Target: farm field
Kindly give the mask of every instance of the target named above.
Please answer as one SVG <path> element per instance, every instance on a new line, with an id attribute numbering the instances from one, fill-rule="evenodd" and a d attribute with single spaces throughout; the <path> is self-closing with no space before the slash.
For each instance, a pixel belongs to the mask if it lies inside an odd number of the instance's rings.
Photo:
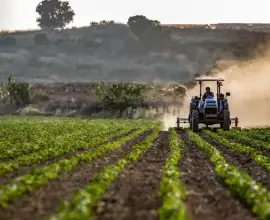
<path id="1" fill-rule="evenodd" d="M 216 131 L 204 130 L 198 133 L 194 133 L 187 129 L 179 131 L 171 128 L 167 131 L 163 131 L 161 122 L 148 120 L 104 119 L 37 118 L 29 119 L 7 118 L 0 121 L 0 219 L 7 220 L 46 219 L 55 220 L 59 219 L 132 220 L 146 219 L 151 220 L 157 219 L 180 220 L 192 219 L 199 220 L 213 220 L 220 219 L 241 220 L 270 219 L 270 129 L 261 128 L 238 131 Z"/>

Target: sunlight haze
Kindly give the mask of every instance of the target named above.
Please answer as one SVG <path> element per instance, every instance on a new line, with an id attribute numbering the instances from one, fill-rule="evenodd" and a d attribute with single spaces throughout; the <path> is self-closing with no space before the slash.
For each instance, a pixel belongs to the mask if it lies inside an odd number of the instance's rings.
<path id="1" fill-rule="evenodd" d="M 160 21 L 164 24 L 207 23 L 270 23 L 270 13 L 269 15 L 270 2 L 266 0 L 249 1 L 240 0 L 236 1 L 230 0 L 225 1 L 217 0 L 194 1 L 196 0 L 182 1 L 170 0 L 165 3 L 162 1 L 147 0 L 149 1 L 137 0 L 134 6 L 131 2 L 120 0 L 113 1 L 105 0 L 69 0 L 70 3 L 76 14 L 74 22 L 69 26 L 87 26 L 91 21 L 110 20 L 114 20 L 117 22 L 126 23 L 130 16 L 140 14 L 144 15 L 152 19 L 156 19 Z M 37 13 L 36 15 L 35 8 L 40 1 L 41 0 L 0 0 L 1 4 L 0 9 L 1 16 L 0 23 L 0 29 L 32 29 L 37 28 L 36 21 Z"/>

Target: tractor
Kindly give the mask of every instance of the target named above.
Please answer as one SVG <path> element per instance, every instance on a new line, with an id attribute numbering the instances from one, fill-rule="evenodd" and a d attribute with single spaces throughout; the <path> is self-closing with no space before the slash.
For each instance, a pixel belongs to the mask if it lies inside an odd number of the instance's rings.
<path id="1" fill-rule="evenodd" d="M 192 131 L 197 132 L 199 131 L 199 124 L 204 124 L 208 128 L 209 125 L 219 124 L 220 128 L 226 131 L 230 130 L 232 122 L 236 123 L 234 129 L 239 130 L 238 123 L 239 123 L 238 118 L 230 118 L 230 113 L 228 101 L 227 97 L 230 96 L 230 92 L 226 92 L 225 95 L 221 93 L 220 89 L 224 80 L 225 79 L 219 78 L 195 78 L 196 81 L 199 82 L 200 90 L 200 96 L 193 96 L 191 99 L 188 118 L 177 118 L 177 128 L 180 128 L 180 123 L 189 123 L 189 127 Z M 204 99 L 202 99 L 202 82 L 211 82 L 209 81 L 216 82 L 217 90 L 216 97 L 214 97 L 214 94 L 208 96 Z"/>

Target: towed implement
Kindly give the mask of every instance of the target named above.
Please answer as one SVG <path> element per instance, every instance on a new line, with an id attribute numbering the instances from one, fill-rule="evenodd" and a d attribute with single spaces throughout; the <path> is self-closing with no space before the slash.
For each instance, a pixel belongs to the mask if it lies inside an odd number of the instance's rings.
<path id="1" fill-rule="evenodd" d="M 188 118 L 180 118 L 178 117 L 176 122 L 177 124 L 177 128 L 180 128 L 180 123 L 189 123 L 189 128 L 195 132 L 199 131 L 199 124 L 203 124 L 207 126 L 218 124 L 223 130 L 227 131 L 231 129 L 231 124 L 234 123 L 235 125 L 232 129 L 240 130 L 241 129 L 238 125 L 239 121 L 237 117 L 233 118 L 230 117 L 230 113 L 228 101 L 227 97 L 230 96 L 230 92 L 226 92 L 225 95 L 221 93 L 220 89 L 224 80 L 225 79 L 219 78 L 195 78 L 195 80 L 199 82 L 200 88 L 200 96 L 193 96 L 191 99 Z M 213 93 L 202 99 L 202 82 L 207 82 L 205 81 L 211 82 L 215 81 L 217 86 L 217 92 L 215 98 Z"/>

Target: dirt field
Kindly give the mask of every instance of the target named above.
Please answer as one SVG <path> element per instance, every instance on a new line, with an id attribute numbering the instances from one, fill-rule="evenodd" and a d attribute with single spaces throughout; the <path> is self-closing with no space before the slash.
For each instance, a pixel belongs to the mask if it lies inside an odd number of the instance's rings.
<path id="1" fill-rule="evenodd" d="M 46 124 L 43 119 L 23 120 L 13 120 L 9 119 L 0 125 L 0 171 L 0 182 L 1 186 L 0 201 L 0 219 L 7 220 L 46 219 L 85 219 L 106 220 L 110 219 L 129 220 L 146 219 L 150 220 L 161 219 L 166 215 L 168 219 L 187 219 L 204 220 L 270 219 L 270 193 L 269 142 L 260 140 L 260 136 L 268 137 L 270 130 L 266 129 L 249 130 L 240 132 L 232 130 L 226 133 L 226 138 L 222 133 L 209 131 L 196 133 L 187 130 L 179 131 L 172 129 L 168 131 L 161 131 L 158 122 L 118 120 L 47 119 Z M 48 138 L 52 139 L 48 146 L 43 144 Z M 260 143 L 261 149 L 254 146 Z M 244 145 L 244 140 L 250 143 Z"/>

